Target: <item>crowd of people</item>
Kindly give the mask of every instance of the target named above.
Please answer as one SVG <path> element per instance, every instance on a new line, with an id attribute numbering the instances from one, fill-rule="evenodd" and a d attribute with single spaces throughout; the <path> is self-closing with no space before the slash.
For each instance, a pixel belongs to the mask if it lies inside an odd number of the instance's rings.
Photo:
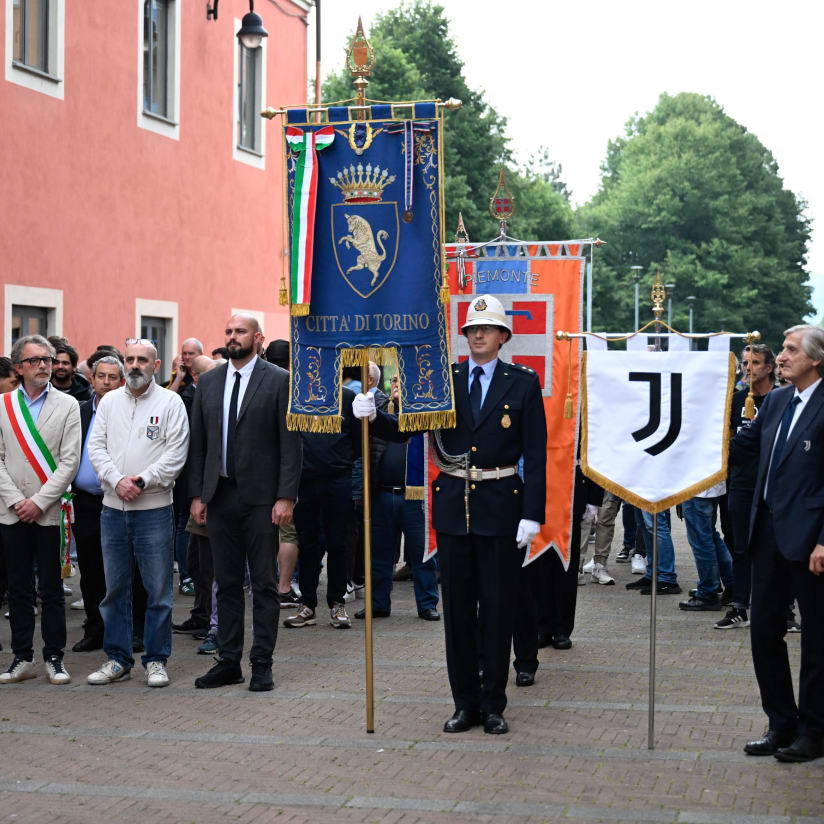
<path id="1" fill-rule="evenodd" d="M 438 621 L 443 596 L 447 667 L 456 710 L 443 729 L 458 733 L 480 724 L 488 734 L 505 733 L 506 686 L 513 647 L 516 686 L 534 684 L 540 647 L 571 648 L 578 585 L 614 585 L 609 562 L 619 511 L 624 535 L 614 558 L 638 576 L 626 589 L 651 594 L 653 517 L 658 521 L 657 595 L 680 594 L 669 510 L 653 515 L 601 490 L 579 472 L 575 484 L 570 568 L 549 551 L 524 570 L 519 561 L 545 518 L 546 423 L 537 376 L 530 369 L 500 360 L 499 351 L 511 336 L 510 322 L 494 295 L 475 298 L 463 326 L 471 356 L 453 370 L 458 425 L 431 438 L 439 473 L 430 491 L 438 555 L 424 562 L 424 496 L 410 484 L 410 466 L 424 458 L 422 444 L 397 426 L 397 381 L 383 387 L 380 367 L 370 362 L 367 386 L 361 386 L 359 370 L 343 373 L 339 432 L 297 432 L 288 430 L 289 344 L 278 340 L 266 345 L 256 318 L 236 314 L 226 324 L 224 346 L 207 355 L 196 337 L 185 340 L 166 387 L 157 382 L 160 361 L 153 341 L 127 338 L 123 349 L 101 344 L 84 362 L 65 338 L 21 337 L 0 364 L 0 559 L 0 591 L 7 596 L 13 657 L 0 685 L 33 679 L 35 617 L 40 613 L 44 667 L 51 684 L 67 684 L 64 559 L 76 553 L 82 598 L 70 606 L 86 610 L 82 637 L 71 646 L 76 653 L 103 650 L 106 659 L 86 677 L 90 685 L 108 684 L 129 678 L 139 652 L 149 687 L 167 686 L 173 633 L 199 640 L 198 653 L 216 655 L 216 664 L 194 681 L 199 689 L 242 683 L 246 593 L 252 616 L 249 690 L 273 690 L 272 663 L 278 628 L 301 629 L 318 624 L 320 572 L 325 563 L 328 625 L 345 630 L 367 614 L 347 607 L 364 588 L 362 500 L 368 495 L 372 509 L 372 616 L 389 617 L 395 567 L 402 550 L 421 620 Z M 746 744 L 747 753 L 800 761 L 824 755 L 824 657 L 820 629 L 824 560 L 824 467 L 822 461 L 824 330 L 802 325 L 788 330 L 779 357 L 765 344 L 751 344 L 741 352 L 741 381 L 731 404 L 729 478 L 677 506 L 694 557 L 697 584 L 678 604 L 684 612 L 727 612 L 713 623 L 718 630 L 751 628 L 754 665 L 770 725 L 763 739 Z M 795 703 L 784 633 L 802 632 L 801 692 Z M 172 623 L 173 567 L 177 566 L 179 594 L 193 597 L 190 615 L 181 623 Z M 364 417 L 370 422 L 370 486 L 364 490 L 361 444 Z"/>

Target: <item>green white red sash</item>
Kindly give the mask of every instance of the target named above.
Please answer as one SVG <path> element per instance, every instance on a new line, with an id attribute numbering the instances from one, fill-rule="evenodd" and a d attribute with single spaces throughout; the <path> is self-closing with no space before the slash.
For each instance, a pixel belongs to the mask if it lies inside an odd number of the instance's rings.
<path id="1" fill-rule="evenodd" d="M 292 232 L 290 268 L 291 315 L 308 315 L 311 297 L 311 281 L 317 189 L 317 152 L 330 145 L 335 138 L 333 126 L 326 126 L 316 130 L 303 131 L 290 125 L 286 130 L 286 140 L 293 151 L 299 154 L 295 177 L 295 188 L 292 215 Z"/>
<path id="2" fill-rule="evenodd" d="M 54 472 L 57 466 L 56 462 L 37 429 L 24 398 L 22 389 L 2 395 L 3 402 L 13 431 L 20 447 L 41 482 L 45 484 Z M 63 569 L 63 577 L 68 577 L 70 570 L 70 556 L 72 500 L 71 485 L 61 496 L 60 539 L 60 556 Z"/>

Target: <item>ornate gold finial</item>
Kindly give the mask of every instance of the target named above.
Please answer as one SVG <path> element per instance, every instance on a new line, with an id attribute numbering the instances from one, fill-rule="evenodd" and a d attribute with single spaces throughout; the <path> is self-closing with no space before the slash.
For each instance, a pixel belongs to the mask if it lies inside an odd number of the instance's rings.
<path id="1" fill-rule="evenodd" d="M 458 223 L 455 235 L 455 242 L 458 243 L 468 244 L 470 241 L 466 230 L 461 212 L 459 212 Z"/>
<path id="2" fill-rule="evenodd" d="M 651 299 L 653 303 L 652 311 L 656 321 L 660 321 L 662 317 L 664 310 L 663 304 L 666 299 L 666 291 L 660 275 L 660 269 L 656 274 L 656 278 L 651 291 Z"/>
<path id="3" fill-rule="evenodd" d="M 368 78 L 375 63 L 375 53 L 364 32 L 361 18 L 359 16 L 356 32 L 348 50 L 346 58 L 346 65 L 354 79 L 353 83 L 356 89 L 358 106 L 363 106 L 365 102 L 365 91 L 368 84 Z M 364 119 L 364 112 L 358 112 L 358 119 Z"/>
<path id="4" fill-rule="evenodd" d="M 499 179 L 497 187 L 490 201 L 489 211 L 492 217 L 502 222 L 502 225 L 513 216 L 515 209 L 515 199 L 512 195 L 506 182 L 504 168 L 502 167 L 499 174 Z"/>

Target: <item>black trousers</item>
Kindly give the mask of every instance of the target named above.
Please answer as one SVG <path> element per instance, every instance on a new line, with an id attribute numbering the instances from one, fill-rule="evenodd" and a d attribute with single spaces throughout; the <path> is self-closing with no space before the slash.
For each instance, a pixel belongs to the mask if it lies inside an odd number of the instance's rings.
<path id="1" fill-rule="evenodd" d="M 538 610 L 538 630 L 540 634 L 551 638 L 562 636 L 570 637 L 574 628 L 574 624 L 578 590 L 577 579 L 580 560 L 581 526 L 581 518 L 573 517 L 571 535 L 569 568 L 565 570 L 558 554 L 553 550 L 548 550 L 545 554 L 547 561 L 540 571 Z"/>
<path id="2" fill-rule="evenodd" d="M 207 628 L 210 622 L 212 605 L 212 585 L 214 578 L 214 570 L 210 542 L 208 537 L 190 533 L 187 554 L 187 565 L 189 576 L 193 581 L 195 589 L 194 604 L 190 614 L 191 618 Z"/>
<path id="3" fill-rule="evenodd" d="M 824 736 L 824 576 L 815 576 L 809 570 L 808 561 L 789 561 L 780 552 L 777 545 L 772 516 L 763 504 L 758 510 L 753 547 L 751 642 L 754 667 L 760 690 L 763 708 L 768 717 L 770 728 L 785 731 L 798 727 L 800 733 L 816 737 Z M 798 705 L 795 701 L 791 672 L 785 640 L 787 604 L 795 593 L 797 597 L 804 629 L 801 635 L 801 664 Z"/>
<path id="4" fill-rule="evenodd" d="M 58 526 L 46 526 L 19 522 L 11 525 L 0 525 L 6 556 L 8 580 L 12 649 L 15 655 L 29 661 L 33 660 L 33 641 L 35 625 L 33 606 L 35 602 L 34 581 L 34 567 L 37 563 L 41 604 L 41 629 L 44 659 L 56 655 L 62 659 L 66 640 L 65 601 L 61 577 L 60 530 Z"/>
<path id="5" fill-rule="evenodd" d="M 481 710 L 487 712 L 502 713 L 506 706 L 506 688 L 512 639 L 513 616 L 517 602 L 518 577 L 522 554 L 517 548 L 513 537 L 455 536 L 437 533 L 437 540 L 441 578 L 447 666 L 452 695 L 457 710 Z M 483 661 L 483 681 L 479 675 L 479 661 Z M 484 619 L 479 626 L 479 610 Z"/>
<path id="6" fill-rule="evenodd" d="M 103 639 L 103 621 L 99 610 L 99 606 L 105 595 L 106 590 L 101 541 L 100 517 L 102 509 L 102 496 L 93 495 L 77 489 L 74 498 L 75 522 L 72 526 L 76 541 L 78 563 L 81 575 L 80 586 L 86 617 L 84 636 Z"/>
<path id="7" fill-rule="evenodd" d="M 514 618 L 513 633 L 514 668 L 516 672 L 535 674 L 538 668 L 538 619 L 539 603 L 542 597 L 542 582 L 546 582 L 546 569 L 550 561 L 548 555 L 555 550 L 548 550 L 527 566 L 519 568 L 518 577 L 518 593 Z"/>
<path id="8" fill-rule="evenodd" d="M 243 653 L 245 604 L 243 585 L 248 561 L 253 598 L 253 642 L 249 657 L 252 662 L 271 663 L 277 636 L 279 609 L 275 568 L 278 532 L 271 519 L 272 505 L 253 506 L 242 503 L 235 484 L 221 479 L 214 497 L 209 503 L 207 516 L 215 579 L 217 583 L 218 647 L 222 658 L 239 663 Z"/>
<path id="9" fill-rule="evenodd" d="M 728 491 L 727 497 L 732 541 L 728 546 L 731 551 L 733 563 L 733 592 L 734 598 L 733 605 L 739 608 L 748 609 L 750 605 L 752 570 L 752 557 L 748 547 L 749 537 L 749 524 L 752 501 L 754 490 L 732 488 Z"/>

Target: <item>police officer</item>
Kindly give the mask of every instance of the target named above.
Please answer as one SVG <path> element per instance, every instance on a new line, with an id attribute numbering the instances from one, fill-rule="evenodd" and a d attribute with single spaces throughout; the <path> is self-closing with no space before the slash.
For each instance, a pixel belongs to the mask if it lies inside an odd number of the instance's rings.
<path id="1" fill-rule="evenodd" d="M 441 471 L 431 484 L 432 520 L 437 535 L 443 599 L 447 668 L 456 711 L 444 726 L 444 732 L 461 732 L 482 724 L 486 733 L 503 734 L 509 730 L 504 714 L 514 611 L 517 607 L 518 572 L 524 555 L 517 549 L 528 547 L 544 521 L 545 507 L 546 422 L 539 381 L 534 370 L 499 360 L 499 349 L 512 335 L 510 323 L 499 300 L 490 294 L 474 298 L 462 329 L 470 348 L 469 360 L 452 366 L 457 423 L 455 429 L 435 432 L 434 458 Z M 384 413 L 377 413 L 371 396 L 359 394 L 353 405 L 353 414 L 375 421 L 376 435 L 391 438 L 398 422 Z M 519 458 L 523 457 L 523 479 L 518 473 Z"/>

